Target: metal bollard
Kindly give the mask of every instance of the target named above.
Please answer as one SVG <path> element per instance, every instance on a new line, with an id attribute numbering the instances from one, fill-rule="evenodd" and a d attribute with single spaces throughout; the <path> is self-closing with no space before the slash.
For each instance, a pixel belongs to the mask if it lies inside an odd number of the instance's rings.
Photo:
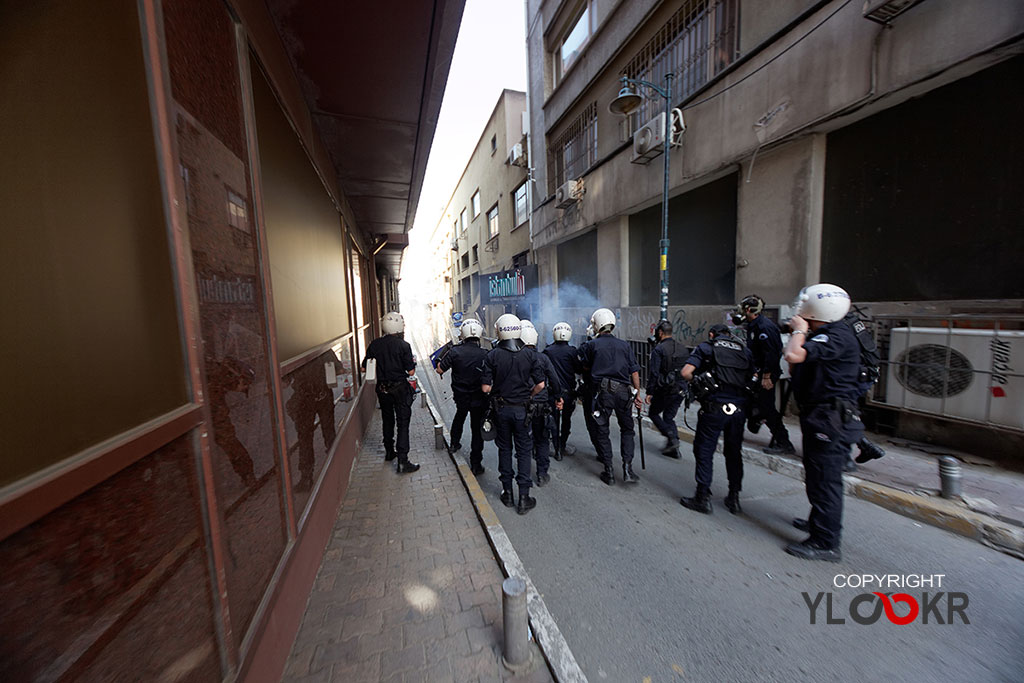
<path id="1" fill-rule="evenodd" d="M 502 582 L 503 600 L 503 618 L 504 634 L 503 663 L 507 669 L 515 673 L 520 672 L 530 665 L 531 654 L 529 646 L 528 617 L 526 601 L 526 585 L 522 578 L 512 576 Z"/>
<path id="2" fill-rule="evenodd" d="M 951 456 L 944 456 L 939 458 L 939 473 L 941 484 L 941 497 L 948 499 L 957 498 L 961 497 L 962 487 L 962 471 L 960 463 L 957 459 Z"/>
<path id="3" fill-rule="evenodd" d="M 444 439 L 444 426 L 440 424 L 434 424 L 435 448 L 437 450 L 442 450 L 446 447 Z"/>

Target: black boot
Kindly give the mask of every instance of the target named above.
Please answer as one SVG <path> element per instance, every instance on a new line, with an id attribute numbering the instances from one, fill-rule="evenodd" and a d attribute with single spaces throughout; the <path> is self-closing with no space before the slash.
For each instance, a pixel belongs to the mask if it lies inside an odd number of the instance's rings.
<path id="1" fill-rule="evenodd" d="M 860 454 L 856 458 L 856 463 L 865 463 L 873 459 L 882 458 L 885 454 L 885 450 L 870 441 L 866 437 L 860 439 L 857 444 L 860 450 Z"/>
<path id="2" fill-rule="evenodd" d="M 409 461 L 407 456 L 399 456 L 399 463 L 396 470 L 398 474 L 412 473 L 417 471 L 420 469 L 420 465 Z"/>
<path id="3" fill-rule="evenodd" d="M 481 462 L 471 463 L 470 469 L 473 475 L 478 476 L 482 475 L 485 471 L 485 469 Z"/>
<path id="4" fill-rule="evenodd" d="M 711 492 L 709 488 L 699 484 L 693 497 L 684 497 L 680 499 L 680 504 L 689 509 L 705 514 L 712 514 L 712 505 L 710 499 Z"/>
<path id="5" fill-rule="evenodd" d="M 817 560 L 831 562 L 837 562 L 841 561 L 841 553 L 838 547 L 834 548 L 830 548 L 810 538 L 800 543 L 794 543 L 787 545 L 784 552 L 800 558 L 810 560 Z"/>
<path id="6" fill-rule="evenodd" d="M 795 454 L 795 448 L 791 441 L 787 441 L 782 443 L 776 442 L 776 445 L 767 447 L 761 450 L 766 454 L 775 455 L 790 455 Z"/>
<path id="7" fill-rule="evenodd" d="M 724 501 L 725 506 L 730 513 L 737 515 L 742 513 L 739 497 L 739 491 L 730 490 Z"/>
<path id="8" fill-rule="evenodd" d="M 681 459 L 678 449 L 679 441 L 670 439 L 662 450 L 661 453 L 666 456 L 675 459 Z"/>
<path id="9" fill-rule="evenodd" d="M 623 463 L 623 482 L 633 484 L 638 483 L 640 479 L 634 472 L 632 468 L 631 463 Z"/>
<path id="10" fill-rule="evenodd" d="M 609 463 L 604 465 L 604 471 L 599 475 L 601 480 L 607 485 L 614 485 L 615 481 L 614 472 L 611 464 Z"/>
<path id="11" fill-rule="evenodd" d="M 550 482 L 550 475 L 546 472 L 544 473 L 538 473 L 536 476 L 536 482 L 538 487 L 542 487 Z"/>
<path id="12" fill-rule="evenodd" d="M 507 489 L 502 491 L 500 498 L 501 502 L 507 507 L 515 507 L 515 502 L 514 495 L 512 491 Z"/>
<path id="13" fill-rule="evenodd" d="M 386 452 L 385 458 L 384 458 L 386 462 L 388 462 L 392 461 L 397 457 L 395 452 L 392 450 L 390 450 Z"/>
<path id="14" fill-rule="evenodd" d="M 519 515 L 525 515 L 537 505 L 537 501 L 526 492 L 521 491 L 520 494 L 516 510 Z"/>
<path id="15" fill-rule="evenodd" d="M 809 532 L 810 530 L 809 520 L 804 518 L 794 518 L 792 521 L 792 526 L 801 531 L 805 532 Z"/>

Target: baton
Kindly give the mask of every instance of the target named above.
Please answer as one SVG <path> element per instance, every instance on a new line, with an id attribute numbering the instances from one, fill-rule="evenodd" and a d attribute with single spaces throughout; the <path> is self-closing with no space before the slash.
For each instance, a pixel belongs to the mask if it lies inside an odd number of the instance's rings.
<path id="1" fill-rule="evenodd" d="M 556 408 L 553 417 L 554 421 L 553 432 L 554 432 L 555 448 L 556 453 L 560 453 L 561 446 L 560 435 L 560 425 L 561 409 Z"/>
<path id="2" fill-rule="evenodd" d="M 645 451 L 642 430 L 642 416 L 640 407 L 636 407 L 638 426 L 638 435 L 641 458 L 641 466 L 645 471 Z"/>

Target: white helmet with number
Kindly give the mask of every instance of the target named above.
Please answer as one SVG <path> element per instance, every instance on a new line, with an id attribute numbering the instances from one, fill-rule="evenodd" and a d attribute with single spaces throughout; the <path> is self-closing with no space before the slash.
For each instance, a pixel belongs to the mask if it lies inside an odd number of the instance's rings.
<path id="1" fill-rule="evenodd" d="M 557 342 L 560 341 L 570 341 L 572 334 L 572 327 L 566 322 L 560 322 L 555 324 L 552 330 L 553 340 Z"/>
<path id="2" fill-rule="evenodd" d="M 600 308 L 595 311 L 591 318 L 591 326 L 596 334 L 614 329 L 616 322 L 615 314 L 609 309 L 605 308 Z"/>
<path id="3" fill-rule="evenodd" d="M 520 322 L 523 330 L 530 329 L 537 330 L 531 320 L 525 319 L 521 319 Z"/>
<path id="4" fill-rule="evenodd" d="M 520 339 L 526 346 L 536 346 L 539 336 L 537 330 L 533 327 L 524 325 L 522 330 Z"/>
<path id="5" fill-rule="evenodd" d="M 495 322 L 495 333 L 499 341 L 518 339 L 521 337 L 522 325 L 520 319 L 515 315 L 506 313 L 500 316 Z"/>
<path id="6" fill-rule="evenodd" d="M 399 334 L 404 332 L 405 325 L 403 316 L 397 312 L 392 311 L 384 315 L 381 320 L 381 326 L 382 330 L 385 335 Z"/>
<path id="7" fill-rule="evenodd" d="M 461 323 L 460 334 L 462 340 L 475 339 L 473 338 L 479 339 L 482 335 L 484 330 L 483 326 L 479 320 L 470 318 Z"/>
<path id="8" fill-rule="evenodd" d="M 839 286 L 825 283 L 821 283 L 804 288 L 798 296 L 796 303 L 796 314 L 805 319 L 828 323 L 840 320 L 850 311 L 851 301 L 849 294 Z"/>

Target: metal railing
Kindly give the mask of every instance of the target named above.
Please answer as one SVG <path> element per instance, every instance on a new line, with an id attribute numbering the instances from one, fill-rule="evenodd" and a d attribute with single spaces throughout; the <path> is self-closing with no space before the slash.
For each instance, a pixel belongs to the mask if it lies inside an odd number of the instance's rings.
<path id="1" fill-rule="evenodd" d="M 581 176 L 597 160 L 597 102 L 592 102 L 581 113 L 550 146 L 548 152 L 548 168 L 553 170 L 551 176 L 552 183 L 549 188 L 549 193 L 553 194 L 557 188 L 569 180 L 573 180 Z"/>
<path id="2" fill-rule="evenodd" d="M 908 412 L 937 416 L 954 421 L 988 426 L 1004 430 L 1024 431 L 1024 315 L 945 315 L 933 314 L 911 315 L 885 314 L 870 318 L 880 358 L 880 379 L 869 394 L 869 403 Z"/>
<path id="3" fill-rule="evenodd" d="M 638 52 L 621 71 L 622 75 L 632 79 L 640 79 L 659 84 L 663 83 L 667 72 L 673 74 L 673 105 L 685 100 L 737 58 L 739 46 L 739 0 L 688 0 Z M 661 100 L 644 98 L 639 109 L 623 121 L 623 140 L 627 139 L 639 128 L 660 112 Z"/>

